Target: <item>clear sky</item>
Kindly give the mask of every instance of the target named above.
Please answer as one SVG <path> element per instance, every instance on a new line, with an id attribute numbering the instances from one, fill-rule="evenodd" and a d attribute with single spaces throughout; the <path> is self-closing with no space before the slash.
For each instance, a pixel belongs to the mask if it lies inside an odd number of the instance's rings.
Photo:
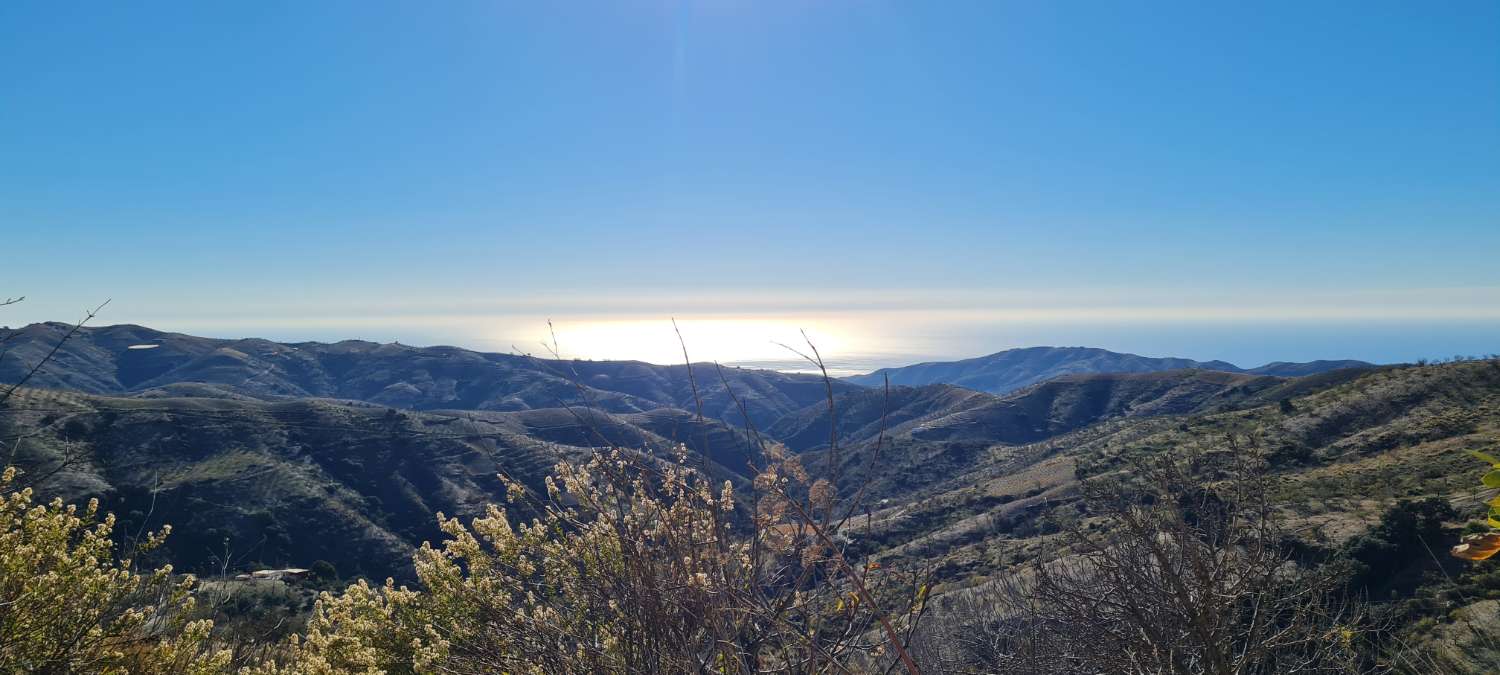
<path id="1" fill-rule="evenodd" d="M 115 300 L 100 319 L 213 335 L 332 339 L 350 337 L 532 351 L 552 317 L 568 354 L 674 359 L 668 316 L 679 317 L 697 355 L 734 361 L 778 358 L 771 342 L 806 327 L 849 364 L 974 355 L 1027 344 L 1076 344 L 1238 362 L 1350 357 L 1384 361 L 1500 350 L 1500 2 L 594 2 L 8 2 L 0 6 L 0 292 L 29 299 L 0 312 L 0 323 L 71 319 L 106 296 Z"/>

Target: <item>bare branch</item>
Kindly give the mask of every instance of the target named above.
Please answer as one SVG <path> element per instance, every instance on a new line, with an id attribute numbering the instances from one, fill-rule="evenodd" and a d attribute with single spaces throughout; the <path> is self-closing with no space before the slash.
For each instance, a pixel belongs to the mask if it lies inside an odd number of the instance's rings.
<path id="1" fill-rule="evenodd" d="M 20 380 L 9 387 L 0 397 L 0 404 L 7 402 L 12 395 L 21 387 L 25 385 L 43 366 L 51 360 L 67 341 L 83 328 L 85 324 L 96 316 L 112 300 L 108 299 L 93 309 L 87 311 L 85 316 L 75 324 L 71 328 L 53 347 L 50 351 L 27 372 Z"/>

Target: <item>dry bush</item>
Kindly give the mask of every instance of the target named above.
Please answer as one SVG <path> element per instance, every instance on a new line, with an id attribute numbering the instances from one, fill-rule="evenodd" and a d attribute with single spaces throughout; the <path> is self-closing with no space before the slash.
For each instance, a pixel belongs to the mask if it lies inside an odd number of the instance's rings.
<path id="1" fill-rule="evenodd" d="M 597 453 L 585 465 L 559 464 L 543 496 L 507 479 L 508 496 L 516 511 L 540 514 L 530 522 L 513 524 L 510 515 L 496 505 L 467 525 L 438 515 L 448 540 L 436 547 L 425 543 L 413 556 L 420 589 L 356 585 L 340 596 L 322 595 L 304 635 L 292 638 L 281 656 L 261 669 L 264 673 L 493 673 L 824 673 L 920 671 L 908 649 L 923 615 L 928 586 L 921 571 L 898 571 L 846 558 L 842 528 L 861 506 L 865 487 L 846 500 L 837 495 L 837 480 L 811 479 L 795 456 L 761 442 L 741 399 L 735 397 L 721 369 L 719 375 L 755 440 L 750 469 L 755 476 L 749 494 L 737 499 L 731 482 L 711 486 L 707 472 L 689 469 L 685 446 L 674 463 L 617 448 Z M 836 419 L 831 379 L 809 340 L 810 360 L 822 370 L 831 418 Z M 684 357 L 701 421 L 696 379 L 684 344 Z M 589 418 L 565 405 L 587 428 Z M 830 450 L 836 452 L 837 436 L 831 431 Z"/>
<path id="2" fill-rule="evenodd" d="M 142 576 L 114 557 L 113 518 L 60 503 L 32 507 L 30 488 L 8 491 L 0 505 L 0 672 L 229 673 L 246 651 L 264 653 L 245 673 L 510 673 L 863 672 L 916 667 L 903 655 L 922 614 L 926 588 L 919 576 L 845 560 L 832 518 L 839 504 L 827 483 L 808 482 L 794 458 L 784 456 L 760 475 L 750 499 L 737 499 L 729 482 L 715 488 L 685 465 L 612 449 L 581 465 L 561 464 L 543 496 L 510 482 L 513 501 L 527 500 L 537 518 L 514 526 L 500 506 L 466 524 L 438 515 L 449 538 L 439 546 L 424 545 L 413 555 L 420 588 L 374 587 L 360 581 L 337 595 L 322 593 L 305 631 L 270 649 L 250 650 L 212 636 L 210 620 L 192 621 L 194 579 L 173 576 L 169 566 Z M 745 500 L 756 507 L 738 523 L 731 518 Z M 148 536 L 133 554 L 159 545 L 164 535 Z"/>
<path id="3" fill-rule="evenodd" d="M 421 590 L 356 584 L 339 597 L 323 595 L 304 635 L 290 643 L 283 657 L 263 671 L 294 673 L 362 672 L 527 673 L 847 672 L 894 666 L 919 616 L 925 589 L 915 577 L 872 567 L 858 571 L 844 558 L 820 517 L 836 508 L 830 488 L 820 482 L 808 485 L 799 499 L 790 494 L 802 475 L 792 458 L 776 464 L 757 478 L 756 512 L 748 529 L 730 521 L 738 503 L 729 482 L 715 488 L 687 467 L 613 449 L 582 465 L 560 464 L 545 496 L 532 495 L 515 482 L 509 485 L 512 501 L 533 500 L 534 521 L 513 525 L 499 506 L 466 525 L 455 519 L 441 519 L 449 539 L 440 546 L 423 545 L 413 557 Z M 882 612 L 884 602 L 902 610 Z"/>
<path id="4" fill-rule="evenodd" d="M 955 672 L 1114 673 L 1214 673 L 1368 672 L 1380 668 L 1366 657 L 1375 625 L 1357 605 L 1339 597 L 1346 571 L 1338 564 L 1299 566 L 1268 499 L 1268 477 L 1242 455 L 1233 452 L 1159 458 L 1136 465 L 1131 472 L 1091 482 L 1086 489 L 1090 508 L 1104 526 L 1100 535 L 1081 528 L 1069 533 L 1070 551 L 1014 577 L 940 607 L 921 652 Z"/>

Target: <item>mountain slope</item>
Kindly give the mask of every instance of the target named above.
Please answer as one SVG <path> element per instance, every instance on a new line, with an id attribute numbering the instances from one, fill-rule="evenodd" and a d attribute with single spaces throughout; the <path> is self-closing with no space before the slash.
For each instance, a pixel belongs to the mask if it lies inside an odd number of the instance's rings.
<path id="1" fill-rule="evenodd" d="M 1155 358 L 1082 347 L 1035 347 L 1003 351 L 986 356 L 950 362 L 931 362 L 896 368 L 881 369 L 868 374 L 845 378 L 848 382 L 877 387 L 888 375 L 892 384 L 917 386 L 940 383 L 955 385 L 986 392 L 1002 394 L 1064 375 L 1094 373 L 1135 373 L 1187 369 L 1199 369 L 1269 375 L 1289 376 L 1308 375 L 1340 368 L 1366 367 L 1371 364 L 1357 361 L 1318 361 L 1302 364 L 1279 362 L 1248 370 L 1223 361 L 1202 362 L 1179 358 Z"/>
<path id="2" fill-rule="evenodd" d="M 1286 362 L 1275 362 L 1243 371 L 1248 373 L 1292 377 L 1311 375 L 1340 369 L 1359 368 L 1367 368 L 1373 365 L 1367 362 L 1355 360 L 1317 360 L 1309 362 L 1300 363 Z"/>
<path id="3" fill-rule="evenodd" d="M 422 541 L 442 539 L 434 514 L 478 516 L 486 503 L 506 503 L 498 474 L 508 474 L 542 494 L 542 480 L 558 462 L 579 458 L 597 446 L 615 445 L 672 457 L 678 441 L 689 446 L 694 467 L 706 456 L 711 474 L 743 483 L 748 477 L 750 442 L 741 431 L 712 420 L 699 422 L 675 410 L 622 415 L 565 409 L 539 409 L 515 412 L 403 412 L 377 406 L 310 399 L 271 402 L 217 398 L 122 398 L 23 388 L 0 412 L 0 435 L 16 464 L 33 477 L 46 477 L 37 491 L 72 501 L 98 496 L 106 509 L 120 515 L 125 533 L 174 525 L 167 552 L 184 569 L 207 573 L 228 556 L 236 569 L 253 563 L 305 566 L 318 559 L 330 560 L 341 570 L 379 576 L 408 576 L 410 550 Z"/>
<path id="4" fill-rule="evenodd" d="M 938 564 L 950 582 L 971 583 L 1005 568 L 1006 563 L 1054 554 L 1068 542 L 1059 532 L 1089 514 L 1078 493 L 1079 478 L 1130 471 L 1130 459 L 1150 456 L 1171 448 L 1224 451 L 1233 437 L 1236 451 L 1262 457 L 1279 485 L 1276 500 L 1296 529 L 1334 543 L 1360 533 L 1396 500 L 1435 496 L 1452 501 L 1466 517 L 1483 517 L 1490 493 L 1478 481 L 1486 468 L 1463 451 L 1500 449 L 1500 360 L 1413 367 L 1392 367 L 1369 371 L 1344 371 L 1336 378 L 1289 380 L 1240 401 L 1251 405 L 1222 410 L 1209 409 L 1185 415 L 1117 417 L 1037 442 L 985 448 L 964 469 L 951 471 L 876 512 L 855 538 L 861 550 L 901 563 Z M 900 464 L 888 470 L 899 473 L 911 470 Z"/>
<path id="5" fill-rule="evenodd" d="M 838 472 L 828 466 L 832 456 L 827 451 L 828 416 L 810 416 L 803 422 L 809 430 L 794 438 L 823 436 L 818 444 L 802 448 L 810 467 L 841 477 L 840 489 L 854 489 L 868 478 L 872 495 L 900 498 L 974 469 L 1009 447 L 1033 444 L 1080 431 L 1141 418 L 1171 417 L 1255 408 L 1347 383 L 1370 371 L 1340 370 L 1302 378 L 1286 378 L 1202 370 L 1183 370 L 1149 373 L 1097 374 L 1060 377 L 1004 396 L 976 393 L 920 415 L 902 419 L 892 416 L 883 437 L 875 438 L 876 426 L 864 427 L 864 433 L 842 435 Z M 919 392 L 941 391 L 947 384 L 911 389 L 907 396 L 921 398 Z M 872 397 L 869 391 L 846 396 L 855 399 Z M 854 427 L 841 414 L 841 428 Z M 897 404 L 896 389 L 892 389 L 893 410 Z"/>
<path id="6" fill-rule="evenodd" d="M 887 430 L 903 425 L 910 421 L 940 414 L 949 414 L 996 399 L 993 395 L 948 385 L 932 385 L 921 387 L 892 386 L 888 397 L 883 390 L 874 388 L 850 392 L 836 397 L 835 408 L 839 424 L 840 443 L 855 443 L 871 440 L 881 432 L 883 422 Z M 828 445 L 830 439 L 829 412 L 827 403 L 816 403 L 780 419 L 764 431 L 767 436 L 783 443 L 792 450 L 800 452 Z"/>

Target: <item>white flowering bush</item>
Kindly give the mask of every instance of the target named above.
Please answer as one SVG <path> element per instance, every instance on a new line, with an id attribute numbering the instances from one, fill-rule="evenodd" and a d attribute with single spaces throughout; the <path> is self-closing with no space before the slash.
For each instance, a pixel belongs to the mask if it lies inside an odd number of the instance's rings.
<path id="1" fill-rule="evenodd" d="M 303 632 L 260 650 L 240 675 L 302 675 L 430 673 L 762 672 L 816 673 L 862 671 L 905 663 L 905 648 L 920 615 L 926 589 L 912 576 L 844 558 L 835 490 L 827 481 L 810 482 L 794 457 L 772 452 L 777 461 L 758 476 L 747 498 L 737 498 L 731 483 L 713 486 L 680 457 L 676 463 L 614 449 L 582 465 L 561 463 L 541 495 L 507 480 L 508 502 L 467 523 L 437 514 L 447 540 L 414 552 L 417 588 L 356 583 L 339 594 L 321 593 Z M 215 643 L 210 620 L 192 621 L 194 580 L 167 567 L 139 574 L 129 559 L 116 559 L 113 515 L 99 515 L 98 505 L 33 504 L 32 489 L 11 489 L 17 471 L 6 469 L 0 492 L 0 672 L 231 673 L 231 641 Z M 131 548 L 132 556 L 159 546 L 167 534 L 166 528 Z M 739 511 L 741 502 L 755 505 L 750 515 Z M 535 516 L 520 523 L 517 512 Z"/>
<path id="2" fill-rule="evenodd" d="M 432 637 L 424 632 L 411 634 L 408 627 L 427 624 L 413 612 L 421 612 L 422 599 L 416 592 L 387 583 L 384 588 L 374 588 L 362 580 L 350 586 L 340 595 L 323 593 L 314 607 L 305 634 L 292 636 L 279 655 L 256 667 L 246 669 L 253 675 L 328 675 L 436 672 L 435 665 L 444 654 L 440 640 L 426 640 Z"/>
<path id="3" fill-rule="evenodd" d="M 171 566 L 143 573 L 136 572 L 130 560 L 116 560 L 112 535 L 115 522 L 112 515 L 99 516 L 97 499 L 81 509 L 58 500 L 35 505 L 31 488 L 15 489 L 18 470 L 11 466 L 0 473 L 0 672 L 107 673 L 214 673 L 227 668 L 229 653 L 208 646 L 211 621 L 191 621 L 193 577 L 173 578 Z M 132 553 L 140 554 L 158 546 L 169 532 L 165 529 L 142 540 Z"/>
<path id="4" fill-rule="evenodd" d="M 737 501 L 730 483 L 715 487 L 683 466 L 612 450 L 583 465 L 561 464 L 541 496 L 508 482 L 512 506 L 523 501 L 536 518 L 516 525 L 498 505 L 468 524 L 438 515 L 448 539 L 439 546 L 424 544 L 413 558 L 422 591 L 355 584 L 341 596 L 323 595 L 305 634 L 291 641 L 276 662 L 260 669 L 266 673 L 400 673 L 759 672 L 845 672 L 889 664 L 905 646 L 887 636 L 911 633 L 925 591 L 874 565 L 854 566 L 831 543 L 832 489 L 825 484 L 795 500 L 788 489 L 803 472 L 789 459 L 757 480 L 755 517 L 733 522 Z M 900 612 L 879 611 L 876 598 L 902 603 Z"/>

